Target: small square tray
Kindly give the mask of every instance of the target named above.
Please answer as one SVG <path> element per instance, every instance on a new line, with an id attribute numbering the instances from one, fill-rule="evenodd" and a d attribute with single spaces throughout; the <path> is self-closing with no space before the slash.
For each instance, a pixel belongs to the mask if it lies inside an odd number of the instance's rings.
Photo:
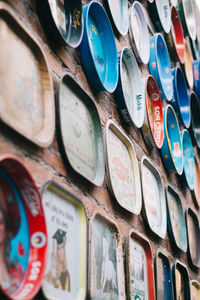
<path id="1" fill-rule="evenodd" d="M 173 266 L 172 270 L 174 287 L 174 292 L 175 300 L 184 299 L 190 299 L 190 290 L 189 275 L 187 267 L 183 264 L 181 262 L 177 261 Z"/>

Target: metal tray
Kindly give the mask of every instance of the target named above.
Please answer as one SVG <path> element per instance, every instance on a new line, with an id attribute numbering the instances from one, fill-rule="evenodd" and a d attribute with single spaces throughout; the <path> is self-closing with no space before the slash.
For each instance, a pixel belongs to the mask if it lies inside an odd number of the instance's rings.
<path id="1" fill-rule="evenodd" d="M 167 33 L 171 32 L 170 31 L 171 20 L 170 15 L 170 11 L 169 0 L 148 0 L 149 9 L 152 20 L 154 22 L 156 26 L 158 31 L 163 31 Z"/>
<path id="2" fill-rule="evenodd" d="M 106 148 L 106 157 L 107 177 L 108 187 L 111 192 L 114 196 L 120 205 L 127 210 L 137 215 L 140 213 L 142 205 L 141 185 L 140 178 L 140 174 L 139 169 L 138 162 L 135 151 L 133 145 L 130 140 L 125 134 L 113 121 L 109 120 L 107 123 L 106 128 L 105 142 Z"/>
<path id="3" fill-rule="evenodd" d="M 147 157 L 143 156 L 141 163 L 141 176 L 143 196 L 143 213 L 148 225 L 153 232 L 158 236 L 163 239 L 165 238 L 167 229 L 167 217 L 166 208 L 165 195 L 164 188 L 160 173 L 150 160 Z"/>
<path id="4" fill-rule="evenodd" d="M 183 264 L 181 262 L 177 261 L 173 266 L 172 271 L 173 276 L 174 290 L 175 300 L 184 299 L 190 299 L 190 290 L 189 275 L 187 267 Z"/>
<path id="5" fill-rule="evenodd" d="M 0 107 L 0 119 L 19 133 L 37 145 L 42 147 L 46 147 L 51 144 L 54 135 L 55 123 L 54 95 L 48 65 L 43 51 L 41 47 L 33 36 L 28 30 L 11 7 L 1 1 L 0 4 L 1 31 L 0 36 L 0 50 L 1 58 L 0 62 L 1 84 L 0 92 L 1 96 Z"/>
<path id="6" fill-rule="evenodd" d="M 191 118 L 191 122 L 189 130 L 190 130 L 191 136 L 193 140 L 193 142 L 197 144 L 197 147 L 200 148 L 200 120 L 199 116 L 200 114 L 200 105 L 199 100 L 196 94 L 192 91 L 190 94 L 190 102 Z"/>
<path id="7" fill-rule="evenodd" d="M 59 142 L 64 161 L 68 161 L 73 169 L 94 184 L 99 186 L 103 183 L 105 170 L 103 143 L 103 134 L 99 115 L 95 103 L 90 97 L 74 80 L 69 74 L 63 76 L 60 82 L 59 88 L 57 92 L 57 112 L 59 132 Z"/>
<path id="8" fill-rule="evenodd" d="M 96 211 L 93 216 L 90 222 L 90 258 L 89 277 L 90 287 L 89 289 L 90 299 L 119 299 L 121 295 L 123 300 L 125 298 L 124 273 L 123 268 L 122 253 L 122 249 L 117 225 L 111 220 L 110 220 L 108 216 L 102 215 L 102 212 Z"/>
<path id="9" fill-rule="evenodd" d="M 48 181 L 43 188 L 42 198 L 46 221 L 48 236 L 48 251 L 47 264 L 42 286 L 42 291 L 46 299 L 56 300 L 67 299 L 73 300 L 77 299 L 81 300 L 86 299 L 87 283 L 87 219 L 84 207 L 81 201 L 74 195 L 53 181 Z"/>
<path id="10" fill-rule="evenodd" d="M 171 270 L 170 263 L 168 258 L 163 252 L 159 251 L 155 257 L 155 268 L 156 288 L 156 295 L 158 300 L 172 300 L 174 299 L 173 294 L 173 287 Z"/>
<path id="11" fill-rule="evenodd" d="M 196 176 L 194 191 L 192 192 L 194 196 L 196 204 L 198 207 L 199 209 L 200 205 L 200 166 L 195 156 L 195 174 L 196 174 L 195 178 Z"/>
<path id="12" fill-rule="evenodd" d="M 194 85 L 194 89 L 198 97 L 200 97 L 200 61 L 198 60 L 194 60 L 192 66 L 193 64 L 193 73 Z"/>
<path id="13" fill-rule="evenodd" d="M 182 65 L 181 66 L 184 71 L 188 86 L 189 86 L 189 88 L 193 89 L 194 85 L 193 70 L 193 61 L 192 54 L 190 48 L 190 47 L 187 40 L 185 39 L 184 43 L 185 45 L 185 59 L 183 60 L 186 62 Z"/>
<path id="14" fill-rule="evenodd" d="M 166 188 L 167 211 L 168 213 L 168 228 L 170 239 L 174 246 L 184 252 L 188 251 L 187 250 L 187 238 L 186 227 L 183 209 L 181 200 L 179 195 L 171 185 L 168 185 Z"/>
<path id="15" fill-rule="evenodd" d="M 200 283 L 198 281 L 194 280 L 193 279 L 190 283 L 191 296 L 191 300 L 196 300 L 200 299 Z"/>
<path id="16" fill-rule="evenodd" d="M 153 268 L 153 258 L 152 253 L 151 246 L 148 240 L 141 235 L 132 230 L 131 230 L 127 239 L 126 248 L 126 263 L 127 281 L 128 299 L 155 300 L 154 277 Z"/>
<path id="17" fill-rule="evenodd" d="M 186 212 L 186 222 L 187 226 L 188 246 L 188 252 L 190 260 L 193 266 L 197 268 L 200 268 L 200 224 L 199 219 L 196 213 L 190 208 L 188 208 Z"/>
<path id="18" fill-rule="evenodd" d="M 183 26 L 184 34 L 186 35 L 190 34 L 189 35 L 194 41 L 196 38 L 197 32 L 196 23 L 195 10 L 194 5 L 192 0 L 179 0 L 177 6 L 178 10 L 181 20 Z"/>

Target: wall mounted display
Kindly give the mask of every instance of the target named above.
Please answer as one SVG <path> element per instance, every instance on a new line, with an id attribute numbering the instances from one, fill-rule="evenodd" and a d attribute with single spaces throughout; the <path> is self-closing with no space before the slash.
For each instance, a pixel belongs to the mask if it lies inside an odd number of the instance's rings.
<path id="1" fill-rule="evenodd" d="M 93 217 L 90 224 L 90 269 L 90 299 L 118 299 L 119 297 L 122 281 L 118 281 L 119 275 L 119 265 L 122 259 L 119 255 L 119 247 L 118 249 L 119 241 L 119 234 L 117 226 L 110 220 L 97 213 Z"/>
<path id="2" fill-rule="evenodd" d="M 196 300 L 200 299 L 200 283 L 198 281 L 194 280 L 193 279 L 190 283 L 191 296 L 191 300 Z"/>
<path id="3" fill-rule="evenodd" d="M 196 38 L 197 33 L 196 29 L 196 25 L 195 10 L 192 0 L 178 0 L 178 4 L 177 6 L 178 10 L 181 20 L 185 36 L 186 35 L 189 35 L 194 41 Z"/>
<path id="4" fill-rule="evenodd" d="M 141 235 L 132 230 L 127 238 L 126 257 L 127 281 L 128 299 L 155 300 L 154 280 L 153 265 L 153 260 L 151 246 L 148 240 Z"/>
<path id="5" fill-rule="evenodd" d="M 133 48 L 136 57 L 139 62 L 144 64 L 148 64 L 150 54 L 149 35 L 147 23 L 145 17 L 145 16 L 142 5 L 137 1 L 135 1 L 129 10 L 129 16 L 130 22 L 129 31 Z"/>
<path id="6" fill-rule="evenodd" d="M 186 82 L 185 77 L 180 67 L 176 67 L 176 68 L 172 70 L 173 80 L 173 87 L 174 95 L 172 99 L 171 104 L 173 107 L 175 111 L 179 121 L 179 124 L 186 127 L 187 128 L 189 128 L 191 120 L 190 105 L 190 101 Z"/>
<path id="7" fill-rule="evenodd" d="M 37 11 L 43 25 L 47 32 L 56 39 L 56 41 L 62 45 L 68 44 L 72 47 L 78 47 L 81 41 L 83 33 L 83 16 L 81 0 L 67 1 L 69 0 L 46 0 L 42 1 L 38 0 L 36 1 L 37 7 Z"/>
<path id="8" fill-rule="evenodd" d="M 198 97 L 200 98 L 200 62 L 199 60 L 195 60 L 193 63 L 193 71 L 194 85 L 194 89 Z"/>
<path id="9" fill-rule="evenodd" d="M 168 258 L 163 252 L 159 251 L 158 251 L 155 257 L 155 268 L 156 288 L 156 293 L 157 299 L 162 300 L 174 300 L 173 291 L 172 275 L 170 265 L 169 259 Z"/>
<path id="10" fill-rule="evenodd" d="M 175 247 L 184 252 L 188 251 L 187 250 L 187 236 L 186 227 L 183 209 L 182 202 L 180 197 L 176 190 L 170 185 L 169 184 L 166 188 L 167 213 L 168 215 L 167 220 L 168 218 L 168 229 L 171 242 Z"/>
<path id="11" fill-rule="evenodd" d="M 184 43 L 185 45 L 185 60 L 184 58 L 185 63 L 182 65 L 181 66 L 184 72 L 187 83 L 189 87 L 189 88 L 193 89 L 194 85 L 193 70 L 193 63 L 192 54 L 190 48 L 190 47 L 187 40 L 186 39 Z"/>
<path id="12" fill-rule="evenodd" d="M 192 91 L 190 94 L 190 101 L 191 119 L 191 124 L 189 129 L 190 131 L 191 137 L 199 149 L 200 147 L 200 117 L 199 119 L 200 113 L 200 105 L 199 100 L 196 94 Z"/>
<path id="13" fill-rule="evenodd" d="M 169 0 L 148 0 L 148 5 L 151 18 L 155 25 L 158 31 L 163 31 L 167 33 L 169 33 L 171 24 L 170 11 Z"/>
<path id="14" fill-rule="evenodd" d="M 107 15 L 103 7 L 99 2 L 95 1 L 91 1 L 88 5 L 85 5 L 83 9 L 84 17 L 84 29 L 83 38 L 81 43 L 79 47 L 80 55 L 83 67 L 88 80 L 94 90 L 98 91 L 105 90 L 111 93 L 115 90 L 117 84 L 118 78 L 118 65 L 117 52 L 115 40 L 111 24 Z"/>
<path id="15" fill-rule="evenodd" d="M 128 31 L 129 22 L 128 17 L 128 1 L 126 0 L 105 0 L 105 1 L 107 5 L 113 22 L 115 27 L 119 33 L 119 34 L 124 35 L 126 35 Z"/>
<path id="16" fill-rule="evenodd" d="M 0 64 L 1 82 L 0 95 L 1 93 L 0 115 L 0 119 L 16 131 L 40 147 L 46 147 L 50 145 L 53 139 L 55 126 L 55 120 L 54 97 L 52 83 L 46 59 L 43 50 L 31 33 L 27 29 L 13 9 L 7 4 L 0 1 L 1 26 L 0 41 L 0 49 L 1 59 Z"/>
<path id="17" fill-rule="evenodd" d="M 164 120 L 164 140 L 162 148 L 160 150 L 161 157 L 164 165 L 165 169 L 170 172 L 176 172 L 180 175 L 182 174 L 183 170 L 183 156 L 182 141 L 180 133 L 180 130 L 178 122 L 177 117 L 173 108 L 171 105 L 167 105 L 163 110 Z"/>
<path id="18" fill-rule="evenodd" d="M 200 207 L 200 167 L 198 162 L 195 156 L 195 176 L 196 180 L 195 181 L 195 185 L 193 193 L 195 200 L 195 202 L 198 208 Z"/>
<path id="19" fill-rule="evenodd" d="M 71 76 L 66 74 L 61 80 L 57 94 L 57 113 L 59 128 L 59 142 L 64 161 L 69 163 L 73 169 L 95 185 L 99 186 L 103 183 L 105 170 L 103 142 L 103 134 L 99 115 L 95 103 L 89 96 L 74 80 Z"/>
<path id="20" fill-rule="evenodd" d="M 46 299 L 56 300 L 67 299 L 86 299 L 87 277 L 87 217 L 82 202 L 74 195 L 53 181 L 48 181 L 43 188 L 42 199 L 47 227 L 48 237 L 48 253 L 46 270 L 42 285 L 42 291 Z"/>
<path id="21" fill-rule="evenodd" d="M 188 252 L 190 260 L 193 266 L 197 268 L 200 268 L 200 251 L 199 253 L 200 245 L 200 224 L 198 216 L 191 208 L 188 208 L 186 212 L 187 233 L 188 239 Z"/>
<path id="22" fill-rule="evenodd" d="M 160 173 L 154 165 L 148 158 L 144 156 L 141 161 L 141 175 L 142 187 L 144 206 L 144 215 L 150 229 L 159 237 L 163 239 L 165 238 L 167 230 L 167 215 L 166 210 L 165 193 L 163 184 Z"/>
<path id="23" fill-rule="evenodd" d="M 168 50 L 164 39 L 160 33 L 159 33 L 157 34 L 156 34 L 150 38 L 150 50 L 149 69 L 151 74 L 152 74 L 156 81 L 158 85 L 160 93 L 162 99 L 167 99 L 165 100 L 171 101 L 173 94 L 173 87 L 172 78 L 171 67 Z"/>
<path id="24" fill-rule="evenodd" d="M 183 173 L 182 177 L 191 191 L 192 190 L 194 189 L 196 179 L 195 174 L 195 164 L 193 147 L 189 132 L 185 129 L 182 132 L 182 136 L 183 154 L 183 166 L 184 164 Z"/>
<path id="25" fill-rule="evenodd" d="M 107 171 L 107 177 L 108 187 L 111 192 L 121 206 L 127 210 L 137 215 L 140 213 L 142 205 L 142 199 L 141 188 L 140 175 L 137 157 L 132 143 L 128 137 L 125 134 L 113 121 L 109 120 L 106 126 L 106 134 L 105 139 L 106 151 L 107 165 L 106 163 Z"/>
<path id="26" fill-rule="evenodd" d="M 47 250 L 47 233 L 40 193 L 34 181 L 29 172 L 23 164 L 17 157 L 10 155 L 1 155 L 0 159 L 0 220 L 1 227 L 0 236 L 1 250 L 0 269 L 1 267 L 0 282 L 1 288 L 6 295 L 11 299 L 20 300 L 32 299 L 38 291 L 42 281 L 46 264 Z M 5 297 L 1 296 L 2 300 Z"/>
<path id="27" fill-rule="evenodd" d="M 149 75 L 146 80 L 145 91 L 145 114 L 144 123 L 142 127 L 142 133 L 145 141 L 147 145 L 152 150 L 155 146 L 160 149 L 161 148 L 163 144 L 164 134 L 164 129 L 162 105 L 160 94 L 157 84 L 153 76 Z"/>
<path id="28" fill-rule="evenodd" d="M 118 58 L 119 72 L 119 76 L 118 83 L 117 87 L 115 91 L 115 100 L 117 104 L 117 108 L 120 115 L 123 119 L 128 125 L 134 125 L 139 128 L 141 127 L 144 121 L 144 114 L 145 110 L 144 101 L 145 96 L 144 85 L 144 80 L 141 76 L 140 71 L 135 58 L 132 52 L 129 48 L 125 47 L 118 53 L 119 59 Z"/>
<path id="29" fill-rule="evenodd" d="M 184 36 L 181 22 L 177 9 L 173 6 L 172 5 L 170 9 L 171 15 L 171 29 L 169 33 L 167 34 L 165 34 L 165 39 L 167 43 L 168 48 L 171 56 L 171 59 L 174 61 L 179 61 L 183 64 L 184 63 L 185 55 L 185 51 Z"/>
<path id="30" fill-rule="evenodd" d="M 173 269 L 173 277 L 175 300 L 184 299 L 182 300 L 190 299 L 190 288 L 189 275 L 187 267 L 183 264 L 180 262 L 178 261 L 174 264 Z"/>

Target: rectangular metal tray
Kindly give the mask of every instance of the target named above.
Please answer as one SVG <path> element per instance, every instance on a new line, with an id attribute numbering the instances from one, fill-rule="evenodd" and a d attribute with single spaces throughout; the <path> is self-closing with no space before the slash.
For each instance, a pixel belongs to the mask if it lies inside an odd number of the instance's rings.
<path id="1" fill-rule="evenodd" d="M 185 299 L 183 300 L 190 299 L 190 288 L 189 275 L 187 267 L 183 264 L 181 262 L 177 261 L 173 266 L 172 271 L 174 288 L 175 300 Z"/>

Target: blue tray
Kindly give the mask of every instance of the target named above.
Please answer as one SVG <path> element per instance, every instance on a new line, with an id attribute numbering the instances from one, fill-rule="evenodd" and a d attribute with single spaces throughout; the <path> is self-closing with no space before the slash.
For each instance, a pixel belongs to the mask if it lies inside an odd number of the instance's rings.
<path id="1" fill-rule="evenodd" d="M 82 64 L 88 80 L 92 87 L 93 88 L 98 91 L 105 90 L 109 92 L 113 92 L 116 87 L 118 79 L 118 64 L 117 51 L 113 31 L 108 17 L 102 5 L 99 2 L 93 1 L 88 4 L 83 8 L 84 20 L 84 29 L 83 38 L 79 48 Z"/>

